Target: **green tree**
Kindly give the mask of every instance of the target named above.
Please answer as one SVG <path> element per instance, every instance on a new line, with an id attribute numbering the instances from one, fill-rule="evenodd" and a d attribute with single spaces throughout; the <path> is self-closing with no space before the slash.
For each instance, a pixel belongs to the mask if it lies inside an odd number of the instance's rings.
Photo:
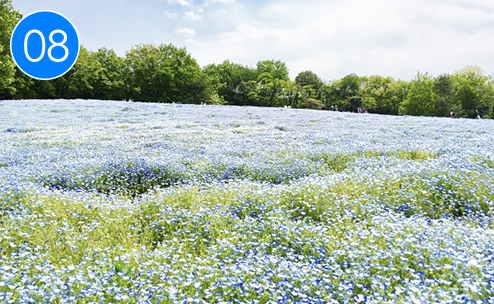
<path id="1" fill-rule="evenodd" d="M 453 75 L 456 89 L 455 94 L 455 106 L 460 117 L 476 118 L 475 110 L 477 109 L 488 116 L 485 117 L 492 117 L 494 105 L 494 91 L 492 81 L 489 77 L 485 75 L 481 68 L 474 66 L 469 66 L 457 72 Z"/>
<path id="2" fill-rule="evenodd" d="M 359 96 L 351 96 L 348 101 L 350 105 L 350 110 L 351 112 L 355 112 L 359 109 L 357 108 L 362 108 L 363 104 L 363 99 Z"/>
<path id="3" fill-rule="evenodd" d="M 399 115 L 405 115 L 403 114 L 418 116 L 434 116 L 436 112 L 436 106 L 437 96 L 434 92 L 434 82 L 432 78 L 426 73 L 425 74 L 417 73 L 416 78 L 411 82 L 409 91 L 406 99 L 401 103 L 399 110 Z"/>
<path id="4" fill-rule="evenodd" d="M 224 99 L 219 96 L 215 87 L 214 79 L 210 77 L 202 70 L 200 70 L 198 75 L 194 79 L 192 83 L 188 86 L 188 90 L 192 93 L 190 99 L 184 102 L 194 103 L 205 102 L 211 104 L 218 105 L 222 105 L 227 103 Z"/>
<path id="5" fill-rule="evenodd" d="M 255 69 L 230 62 L 227 60 L 218 65 L 214 64 L 207 65 L 203 70 L 209 78 L 212 86 L 217 93 L 219 98 L 232 105 L 248 105 L 252 103 L 248 96 L 249 92 L 251 92 L 251 86 L 246 83 L 257 80 L 257 72 Z"/>
<path id="6" fill-rule="evenodd" d="M 393 106 L 394 107 L 396 108 L 396 113 L 399 114 L 399 109 L 400 107 L 404 102 L 407 98 L 411 88 L 411 82 L 409 82 L 398 79 L 396 82 L 396 86 L 394 92 L 394 97 L 396 101 L 395 102 Z"/>
<path id="7" fill-rule="evenodd" d="M 12 97 L 16 99 L 25 98 L 63 98 L 67 99 L 80 98 L 84 98 L 109 99 L 107 95 L 112 93 L 108 87 L 103 87 L 106 80 L 103 67 L 101 65 L 86 48 L 80 45 L 79 55 L 75 64 L 69 71 L 60 77 L 52 80 L 40 80 L 34 79 L 26 75 L 17 69 L 14 83 L 16 90 Z"/>
<path id="8" fill-rule="evenodd" d="M 248 97 L 252 98 L 257 106 L 280 107 L 285 105 L 285 92 L 289 81 L 272 78 L 268 74 L 264 74 L 258 78 L 258 82 L 256 85 L 255 89 L 248 93 Z"/>
<path id="9" fill-rule="evenodd" d="M 136 99 L 142 101 L 200 103 L 203 96 L 204 86 L 196 84 L 202 80 L 201 70 L 195 59 L 188 54 L 185 48 L 177 48 L 171 44 L 157 46 L 150 44 L 144 44 L 133 47 L 126 55 L 126 62 L 132 73 L 130 80 Z"/>
<path id="10" fill-rule="evenodd" d="M 313 104 L 317 103 L 319 110 L 324 105 L 322 102 L 316 99 L 312 102 L 307 103 L 307 101 L 310 97 L 302 91 L 301 92 L 296 82 L 288 80 L 284 82 L 284 85 L 281 91 L 282 101 L 278 106 L 283 106 L 285 105 L 290 106 L 293 108 L 303 108 L 304 106 L 306 109 L 308 104 L 312 105 L 308 108 L 314 108 Z"/>
<path id="11" fill-rule="evenodd" d="M 27 75 L 23 72 L 16 66 L 15 69 L 14 80 L 12 83 L 14 90 L 11 91 L 10 94 L 7 94 L 7 98 L 12 99 L 23 99 L 38 98 L 38 95 L 36 91 L 32 90 L 32 87 L 34 84 L 35 79 Z"/>
<path id="12" fill-rule="evenodd" d="M 402 89 L 401 84 L 390 77 L 372 76 L 366 78 L 363 84 L 362 94 L 363 102 L 363 107 L 370 112 L 385 114 L 397 115 L 398 113 L 400 103 L 403 101 L 402 94 L 400 94 L 400 90 Z"/>
<path id="13" fill-rule="evenodd" d="M 486 118 L 494 119 L 494 76 L 490 75 L 489 78 L 488 82 L 486 83 L 486 87 L 482 94 L 483 102 L 487 105 L 487 109 L 484 113 Z M 483 110 L 482 107 L 481 110 Z"/>
<path id="14" fill-rule="evenodd" d="M 270 60 L 263 61 L 259 61 L 257 64 L 257 68 L 258 78 L 264 79 L 267 78 L 263 75 L 268 75 L 271 79 L 275 79 L 287 81 L 289 80 L 289 74 L 288 69 L 285 63 L 280 61 Z"/>
<path id="15" fill-rule="evenodd" d="M 289 86 L 291 82 L 288 76 L 288 70 L 285 63 L 279 61 L 270 60 L 266 61 L 260 61 L 257 65 L 257 78 L 255 90 L 249 92 L 248 96 L 254 100 L 258 106 L 265 106 L 278 107 L 283 106 L 290 102 L 289 97 L 293 95 L 293 86 Z"/>
<path id="16" fill-rule="evenodd" d="M 47 92 L 51 92 L 54 96 L 54 98 L 64 98 L 68 99 L 79 98 L 92 98 L 94 89 L 93 85 L 99 82 L 101 78 L 100 73 L 102 69 L 100 63 L 91 57 L 89 52 L 85 47 L 80 46 L 79 54 L 76 62 L 70 70 L 62 76 L 58 78 L 49 81 L 53 88 L 48 88 L 49 85 L 44 85 Z"/>
<path id="17" fill-rule="evenodd" d="M 16 69 L 15 64 L 12 58 L 10 48 L 10 41 L 13 30 L 22 17 L 22 15 L 15 10 L 12 5 L 10 0 L 0 0 L 0 100 L 15 95 L 16 91 L 14 84 L 15 80 Z"/>
<path id="18" fill-rule="evenodd" d="M 441 117 L 446 117 L 450 115 L 451 110 L 454 105 L 455 93 L 455 86 L 454 81 L 452 75 L 444 74 L 439 76 L 434 79 L 434 92 L 437 96 L 436 109 L 435 115 Z M 457 112 L 460 109 L 456 109 Z"/>
<path id="19" fill-rule="evenodd" d="M 320 91 L 324 83 L 322 81 L 316 74 L 311 71 L 303 71 L 305 72 L 301 72 L 296 76 L 295 81 L 300 91 L 304 89 L 308 95 L 312 98 L 320 98 Z"/>
<path id="20" fill-rule="evenodd" d="M 366 79 L 365 77 L 360 77 L 353 73 L 344 77 L 340 80 L 336 80 L 327 85 L 322 85 L 321 92 L 322 98 L 327 108 L 335 105 L 339 107 L 337 108 L 342 111 L 350 111 L 354 110 L 350 102 L 350 98 L 355 97 L 360 97 L 361 93 L 362 86 Z"/>
<path id="21" fill-rule="evenodd" d="M 28 88 L 24 93 L 22 98 L 29 99 L 53 99 L 60 97 L 56 96 L 55 89 L 54 80 L 48 80 L 50 81 L 33 79 L 31 77 L 31 83 Z"/>
<path id="22" fill-rule="evenodd" d="M 127 97 L 132 94 L 129 83 L 131 72 L 130 68 L 125 63 L 124 58 L 119 57 L 112 49 L 101 48 L 96 52 L 90 52 L 89 57 L 97 63 L 98 68 L 92 72 L 98 74 L 93 77 L 94 81 L 91 84 L 92 89 L 91 98 L 100 99 L 112 99 L 116 100 L 129 98 Z"/>

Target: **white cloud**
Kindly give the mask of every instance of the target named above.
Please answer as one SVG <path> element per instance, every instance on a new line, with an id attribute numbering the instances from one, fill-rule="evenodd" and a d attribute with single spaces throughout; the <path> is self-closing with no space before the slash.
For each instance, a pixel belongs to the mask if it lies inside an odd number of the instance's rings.
<path id="1" fill-rule="evenodd" d="M 185 12 L 185 16 L 190 19 L 193 20 L 197 21 L 201 21 L 202 19 L 203 18 L 199 15 L 197 15 L 192 11 L 188 11 L 190 12 Z"/>
<path id="2" fill-rule="evenodd" d="M 196 31 L 193 29 L 178 27 L 175 31 L 176 33 L 180 33 L 187 34 L 191 36 L 195 36 L 196 35 Z"/>
<path id="3" fill-rule="evenodd" d="M 409 80 L 415 76 L 418 70 L 435 75 L 454 72 L 468 65 L 478 65 L 489 74 L 494 74 L 494 38 L 494 1 L 490 0 L 319 0 L 255 0 L 218 1 L 212 0 L 184 0 L 130 1 L 128 5 L 115 7 L 116 13 L 105 17 L 104 12 L 113 7 L 114 0 L 94 2 L 98 9 L 93 8 L 94 18 L 84 19 L 78 9 L 64 2 L 64 9 L 77 25 L 80 34 L 90 49 L 97 49 L 102 46 L 115 49 L 121 57 L 132 45 L 150 42 L 172 42 L 178 46 L 185 46 L 200 65 L 219 63 L 227 59 L 240 64 L 254 66 L 259 60 L 274 59 L 286 62 L 292 79 L 302 70 L 311 70 L 327 81 L 340 78 L 352 72 L 362 75 L 380 75 Z M 39 10 L 38 1 L 13 0 L 14 6 L 22 13 Z M 203 19 L 199 22 L 191 20 L 183 13 L 192 11 Z M 124 16 L 132 15 L 134 21 L 131 25 Z M 61 2 L 57 0 L 46 0 L 45 2 Z M 228 13 L 219 14 L 225 8 Z"/>
<path id="4" fill-rule="evenodd" d="M 189 6 L 192 4 L 186 0 L 168 0 L 168 3 L 173 4 L 178 4 L 182 6 Z"/>
<path id="5" fill-rule="evenodd" d="M 165 11 L 164 12 L 165 16 L 170 19 L 172 19 L 172 20 L 177 18 L 177 14 L 176 13 L 172 13 Z"/>
<path id="6" fill-rule="evenodd" d="M 485 38 L 494 36 L 494 2 L 476 1 L 476 5 L 466 9 L 467 1 L 457 0 L 419 0 L 412 2 L 385 0 L 367 1 L 363 0 L 335 1 L 310 0 L 306 2 L 289 0 L 280 5 L 275 4 L 257 8 L 259 12 L 247 15 L 240 10 L 229 10 L 231 22 L 238 22 L 236 26 L 225 32 L 217 33 L 201 39 L 196 38 L 187 40 L 187 48 L 201 65 L 221 62 L 227 59 L 241 64 L 254 66 L 259 60 L 274 59 L 287 62 L 292 80 L 302 70 L 312 70 L 325 80 L 338 79 L 348 74 L 389 76 L 408 80 L 414 77 L 418 70 L 436 75 L 450 73 L 472 64 L 481 65 L 490 75 L 494 70 L 494 63 L 487 59 L 494 50 L 494 40 Z"/>
<path id="7" fill-rule="evenodd" d="M 205 0 L 204 4 L 206 5 L 211 4 L 217 3 L 230 4 L 235 3 L 235 0 Z"/>

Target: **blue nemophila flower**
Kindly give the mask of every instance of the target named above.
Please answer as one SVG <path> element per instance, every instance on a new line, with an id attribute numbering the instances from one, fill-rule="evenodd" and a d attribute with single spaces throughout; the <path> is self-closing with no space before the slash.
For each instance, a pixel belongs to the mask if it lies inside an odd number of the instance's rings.
<path id="1" fill-rule="evenodd" d="M 494 289 L 492 216 L 493 180 L 492 122 L 372 115 L 368 116 L 300 110 L 284 111 L 246 107 L 198 107 L 193 105 L 133 104 L 126 112 L 119 101 L 1 101 L 0 131 L 13 128 L 30 132 L 0 132 L 0 301 L 5 302 L 120 302 L 153 303 L 220 302 L 371 303 L 408 301 L 421 303 L 489 301 Z M 61 110 L 55 114 L 44 108 Z"/>

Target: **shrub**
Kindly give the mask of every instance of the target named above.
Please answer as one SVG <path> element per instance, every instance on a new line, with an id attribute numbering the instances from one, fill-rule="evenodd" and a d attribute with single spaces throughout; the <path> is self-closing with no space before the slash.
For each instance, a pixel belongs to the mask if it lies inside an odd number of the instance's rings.
<path id="1" fill-rule="evenodd" d="M 313 98 L 309 98 L 304 102 L 303 107 L 307 109 L 321 110 L 323 108 L 324 104 L 319 100 Z"/>

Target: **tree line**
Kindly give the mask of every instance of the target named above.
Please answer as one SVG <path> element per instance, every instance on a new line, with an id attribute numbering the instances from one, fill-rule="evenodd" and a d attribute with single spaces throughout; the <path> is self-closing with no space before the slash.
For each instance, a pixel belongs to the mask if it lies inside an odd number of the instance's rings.
<path id="1" fill-rule="evenodd" d="M 97 51 L 91 51 L 81 46 L 77 61 L 71 70 L 59 78 L 47 81 L 37 80 L 26 75 L 16 67 L 10 53 L 10 36 L 15 26 L 23 16 L 12 7 L 10 0 L 0 0 L 0 99 L 70 99 L 133 100 L 147 102 L 170 102 L 239 105 L 320 109 L 337 106 L 340 111 L 355 111 L 359 108 L 375 113 L 396 115 L 449 116 L 451 110 L 456 111 L 456 117 L 476 118 L 476 109 L 486 117 L 494 118 L 494 79 L 475 66 L 469 66 L 453 74 L 445 74 L 433 77 L 426 73 L 418 73 L 412 81 L 396 80 L 390 77 L 349 75 L 334 81 L 324 82 L 312 71 L 300 72 L 292 82 L 286 64 L 280 61 L 272 60 L 259 61 L 255 67 L 244 66 L 227 60 L 220 64 L 211 64 L 201 68 L 185 48 L 179 48 L 171 44 L 154 45 L 150 44 L 136 45 L 126 52 L 125 57 L 120 57 L 111 49 L 101 48 Z"/>

